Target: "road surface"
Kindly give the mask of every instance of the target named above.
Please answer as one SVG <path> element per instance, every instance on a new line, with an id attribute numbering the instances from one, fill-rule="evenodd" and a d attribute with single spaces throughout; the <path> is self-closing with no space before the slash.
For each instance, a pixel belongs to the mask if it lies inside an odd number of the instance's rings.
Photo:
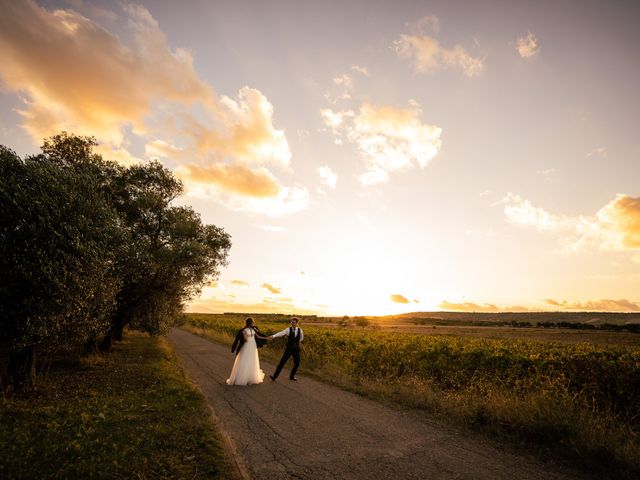
<path id="1" fill-rule="evenodd" d="M 545 465 L 535 458 L 505 451 L 478 435 L 458 430 L 427 419 L 414 412 L 397 410 L 304 376 L 304 356 L 298 382 L 288 381 L 288 365 L 275 383 L 266 376 L 264 384 L 242 387 L 225 385 L 235 357 L 229 349 L 180 329 L 172 329 L 169 340 L 182 360 L 186 372 L 198 385 L 212 408 L 219 427 L 234 457 L 241 476 L 250 479 L 395 479 L 473 479 L 564 480 L 581 478 L 576 474 L 552 465 Z M 275 370 L 273 364 L 264 361 L 260 364 L 267 375 Z"/>

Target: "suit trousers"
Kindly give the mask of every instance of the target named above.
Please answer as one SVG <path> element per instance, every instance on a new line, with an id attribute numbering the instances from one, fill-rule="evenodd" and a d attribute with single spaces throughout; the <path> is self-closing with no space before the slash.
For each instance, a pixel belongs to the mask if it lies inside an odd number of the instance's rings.
<path id="1" fill-rule="evenodd" d="M 300 364 L 300 352 L 299 348 L 286 348 L 280 361 L 273 376 L 275 378 L 277 378 L 281 372 L 284 366 L 290 357 L 293 357 L 294 365 L 290 373 L 290 378 L 294 378 Z"/>

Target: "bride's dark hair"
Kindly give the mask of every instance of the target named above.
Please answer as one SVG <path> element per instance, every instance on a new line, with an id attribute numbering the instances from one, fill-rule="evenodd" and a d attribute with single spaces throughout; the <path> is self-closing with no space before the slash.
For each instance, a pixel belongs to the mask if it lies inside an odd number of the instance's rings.
<path id="1" fill-rule="evenodd" d="M 245 327 L 250 327 L 254 322 L 253 318 L 252 317 L 248 317 L 246 320 L 246 324 Z"/>

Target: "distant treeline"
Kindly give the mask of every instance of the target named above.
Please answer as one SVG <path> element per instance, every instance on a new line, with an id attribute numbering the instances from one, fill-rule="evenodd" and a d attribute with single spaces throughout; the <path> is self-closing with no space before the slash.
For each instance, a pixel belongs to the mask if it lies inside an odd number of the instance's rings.
<path id="1" fill-rule="evenodd" d="M 64 132 L 44 141 L 40 154 L 21 158 L 6 146 L 0 146 L 0 351 L 1 364 L 16 389 L 25 382 L 32 384 L 35 376 L 36 351 L 50 351 L 84 344 L 86 351 L 110 348 L 112 340 L 121 338 L 123 327 L 129 326 L 154 334 L 164 333 L 179 320 L 185 302 L 197 294 L 203 284 L 218 275 L 220 266 L 226 265 L 231 238 L 222 228 L 202 224 L 200 217 L 192 208 L 171 204 L 183 191 L 183 184 L 157 161 L 125 167 L 95 154 L 96 139 L 69 135 Z"/>
<path id="2" fill-rule="evenodd" d="M 382 318 L 410 320 L 408 319 L 419 319 L 445 321 L 454 321 L 450 325 L 472 322 L 482 322 L 488 325 L 495 325 L 500 322 L 522 322 L 534 325 L 538 322 L 549 322 L 590 323 L 601 324 L 608 323 L 613 324 L 640 323 L 640 312 L 568 312 L 559 311 L 555 312 L 415 312 L 391 316 Z"/>
<path id="3" fill-rule="evenodd" d="M 588 330 L 623 331 L 636 333 L 640 333 L 640 323 L 629 323 L 623 324 L 603 323 L 597 324 L 591 323 L 559 321 L 561 322 L 538 322 L 534 323 L 529 321 L 501 321 L 461 320 L 457 321 L 453 320 L 445 320 L 433 318 L 409 318 L 408 321 L 417 325 L 457 326 L 488 327 L 497 327 L 530 328 L 534 327 L 543 328 L 556 328 L 565 329 Z"/>
<path id="4" fill-rule="evenodd" d="M 590 330 L 624 331 L 636 333 L 640 333 L 640 324 L 613 324 L 609 323 L 599 324 L 591 324 L 575 322 L 538 322 L 536 327 L 547 328 L 563 328 L 567 329 Z"/>

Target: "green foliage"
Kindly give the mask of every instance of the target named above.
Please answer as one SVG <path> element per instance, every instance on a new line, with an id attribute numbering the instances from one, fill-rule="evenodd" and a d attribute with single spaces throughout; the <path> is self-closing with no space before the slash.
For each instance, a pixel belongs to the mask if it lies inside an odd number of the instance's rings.
<path id="1" fill-rule="evenodd" d="M 185 301 L 198 294 L 202 285 L 219 274 L 220 268 L 225 265 L 231 244 L 229 235 L 221 228 L 211 225 L 203 225 L 198 214 L 189 207 L 172 206 L 172 202 L 184 191 L 181 182 L 157 161 L 126 168 L 105 160 L 95 153 L 96 139 L 71 135 L 64 132 L 44 141 L 41 154 L 21 159 L 11 150 L 0 146 L 0 267 L 3 277 L 0 292 L 0 343 L 13 351 L 32 344 L 61 346 L 99 338 L 128 324 L 153 334 L 163 333 L 179 321 Z"/>
<path id="2" fill-rule="evenodd" d="M 120 256 L 118 265 L 125 283 L 119 295 L 118 322 L 122 325 L 129 324 L 153 334 L 165 333 L 175 322 L 182 310 L 184 302 L 198 294 L 202 285 L 209 279 L 217 277 L 220 268 L 226 264 L 226 260 L 231 244 L 229 235 L 221 228 L 211 225 L 203 225 L 199 216 L 192 208 L 172 206 L 171 202 L 182 192 L 182 184 L 158 162 L 132 166 L 115 183 L 114 193 L 116 206 L 123 219 L 123 227 L 130 242 Z"/>
<path id="3" fill-rule="evenodd" d="M 115 305 L 115 295 L 121 285 L 114 268 L 115 254 L 111 246 L 118 236 L 117 219 L 114 211 L 98 188 L 95 177 L 82 171 L 61 168 L 39 157 L 32 157 L 23 161 L 10 150 L 0 146 L 0 269 L 4 278 L 0 290 L 0 342 L 19 348 L 30 344 L 63 345 L 85 340 L 106 331 Z"/>
<path id="4" fill-rule="evenodd" d="M 224 457 L 221 442 L 210 420 L 209 412 L 200 393 L 184 376 L 176 358 L 165 339 L 153 338 L 133 332 L 109 356 L 84 358 L 80 364 L 77 359 L 64 357 L 54 361 L 48 374 L 40 380 L 39 394 L 6 400 L 0 404 L 0 479 L 32 478 L 70 479 L 125 478 L 230 478 L 228 464 Z"/>

